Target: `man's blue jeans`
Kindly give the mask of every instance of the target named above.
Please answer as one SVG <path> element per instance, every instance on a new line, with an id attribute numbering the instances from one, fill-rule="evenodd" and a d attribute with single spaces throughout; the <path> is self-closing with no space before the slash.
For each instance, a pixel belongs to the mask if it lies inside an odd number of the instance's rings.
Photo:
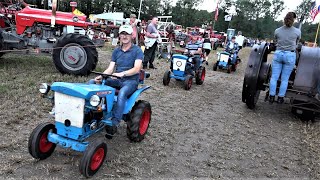
<path id="1" fill-rule="evenodd" d="M 237 53 L 235 53 L 237 52 L 233 53 L 232 62 L 230 63 L 235 64 L 236 64 L 237 58 Z"/>
<path id="2" fill-rule="evenodd" d="M 113 125 L 118 125 L 122 119 L 123 113 L 128 96 L 134 93 L 138 86 L 138 82 L 136 80 L 114 79 L 108 78 L 105 84 L 112 87 L 119 89 L 120 89 L 118 93 L 117 99 L 117 103 L 114 109 L 113 110 L 113 114 L 112 121 Z M 90 80 L 89 83 L 90 84 L 94 84 L 94 80 Z"/>
<path id="3" fill-rule="evenodd" d="M 201 60 L 200 56 L 196 55 L 193 57 L 193 58 L 195 62 L 194 67 L 194 71 L 197 71 L 199 68 L 201 64 Z"/>
<path id="4" fill-rule="evenodd" d="M 286 93 L 289 78 L 293 69 L 295 65 L 296 57 L 296 52 L 277 50 L 276 50 L 274 54 L 273 60 L 272 63 L 272 74 L 270 82 L 270 96 L 275 96 L 276 92 L 277 82 L 279 78 L 279 77 L 281 73 L 281 83 L 278 96 L 280 97 L 284 97 Z"/>

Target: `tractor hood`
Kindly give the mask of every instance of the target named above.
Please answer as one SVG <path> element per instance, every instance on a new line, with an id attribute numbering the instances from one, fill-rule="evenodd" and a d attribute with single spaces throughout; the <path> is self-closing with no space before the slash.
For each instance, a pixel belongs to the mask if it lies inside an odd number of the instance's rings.
<path id="1" fill-rule="evenodd" d="M 32 27 L 34 23 L 38 23 L 51 24 L 52 15 L 52 11 L 50 10 L 45 10 L 41 9 L 31 8 L 28 6 L 17 13 L 16 14 L 16 18 L 17 34 L 21 34 L 25 31 L 26 27 Z M 89 22 L 85 22 L 86 18 L 86 16 L 77 16 L 70 12 L 63 12 L 57 11 L 56 13 L 55 20 L 55 24 L 58 25 L 67 26 L 67 25 L 71 26 L 80 27 L 86 28 L 90 23 Z"/>
<path id="2" fill-rule="evenodd" d="M 29 15 L 31 17 L 37 16 L 41 16 L 43 18 L 51 19 L 52 15 L 52 10 L 46 10 L 42 9 L 32 8 L 28 6 L 18 12 L 18 16 L 23 14 L 25 15 Z M 66 19 L 66 20 L 70 19 L 72 20 L 74 16 L 76 16 L 80 19 L 78 20 L 84 21 L 86 20 L 86 16 L 78 16 L 74 14 L 71 12 L 66 12 L 56 11 L 56 19 Z"/>
<path id="3" fill-rule="evenodd" d="M 51 85 L 51 90 L 68 95 L 85 99 L 91 99 L 89 98 L 93 95 L 97 95 L 100 97 L 104 97 L 110 94 L 113 94 L 114 96 L 115 90 L 116 89 L 109 86 L 105 86 L 94 84 L 74 83 L 56 82 Z"/>

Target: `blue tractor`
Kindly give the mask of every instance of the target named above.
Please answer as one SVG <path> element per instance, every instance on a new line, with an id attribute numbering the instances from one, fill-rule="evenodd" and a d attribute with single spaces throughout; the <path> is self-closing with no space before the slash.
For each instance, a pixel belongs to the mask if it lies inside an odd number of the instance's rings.
<path id="1" fill-rule="evenodd" d="M 112 126 L 111 116 L 114 105 L 117 100 L 117 89 L 104 85 L 105 80 L 113 75 L 110 75 L 94 72 L 103 76 L 103 80 L 101 85 L 97 84 L 72 83 L 60 82 L 54 82 L 50 87 L 47 83 L 42 83 L 39 90 L 42 94 L 42 96 L 48 98 L 52 101 L 54 108 L 51 113 L 54 115 L 55 121 L 54 123 L 49 122 L 40 124 L 34 129 L 29 138 L 28 145 L 29 152 L 33 158 L 42 160 L 48 158 L 53 152 L 57 144 L 64 148 L 69 148 L 84 153 L 79 166 L 80 172 L 86 177 L 92 177 L 99 169 L 105 160 L 107 152 L 107 144 L 101 140 L 88 141 L 89 137 L 111 126 Z M 127 124 L 127 135 L 130 140 L 134 142 L 139 142 L 143 140 L 147 132 L 151 118 L 152 111 L 149 102 L 141 100 L 136 101 L 141 93 L 150 88 L 150 86 L 144 86 L 139 88 L 128 98 L 124 112 L 123 118 Z M 150 75 L 141 70 L 140 75 L 140 83 L 143 84 L 144 78 Z"/>
<path id="2" fill-rule="evenodd" d="M 224 51 L 223 52 L 217 53 L 218 57 L 218 59 L 216 63 L 214 63 L 213 68 L 214 71 L 217 71 L 217 69 L 227 70 L 227 73 L 235 72 L 238 64 L 239 63 L 239 59 L 236 53 Z M 237 56 L 236 58 L 236 62 L 234 63 L 233 64 L 232 59 L 235 57 L 233 56 Z"/>
<path id="3" fill-rule="evenodd" d="M 206 69 L 202 65 L 202 60 L 203 58 L 200 59 L 200 67 L 197 69 L 195 69 L 195 61 L 194 56 L 190 55 L 174 54 L 171 58 L 171 62 L 170 69 L 172 70 L 168 70 L 164 73 L 163 80 L 163 85 L 167 86 L 169 83 L 171 78 L 173 78 L 179 81 L 183 81 L 185 90 L 189 90 L 191 87 L 193 82 L 193 78 L 197 79 L 196 80 L 196 84 L 198 85 L 202 85 L 205 79 Z"/>

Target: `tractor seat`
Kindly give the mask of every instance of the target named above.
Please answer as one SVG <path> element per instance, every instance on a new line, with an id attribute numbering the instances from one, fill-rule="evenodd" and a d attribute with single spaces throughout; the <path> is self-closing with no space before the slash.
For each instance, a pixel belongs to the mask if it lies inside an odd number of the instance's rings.
<path id="1" fill-rule="evenodd" d="M 150 77 L 150 73 L 146 72 L 144 71 L 146 70 L 141 69 L 139 73 L 139 84 L 144 84 L 144 80 L 145 78 L 149 78 Z M 116 88 L 115 95 L 117 96 L 120 90 L 120 87 L 114 87 Z M 133 94 L 128 95 L 130 96 Z"/>

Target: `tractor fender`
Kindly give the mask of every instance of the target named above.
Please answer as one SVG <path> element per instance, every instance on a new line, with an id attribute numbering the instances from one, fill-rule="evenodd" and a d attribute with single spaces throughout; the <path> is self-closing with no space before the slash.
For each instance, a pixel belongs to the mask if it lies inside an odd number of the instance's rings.
<path id="1" fill-rule="evenodd" d="M 144 86 L 140 88 L 135 91 L 128 99 L 125 106 L 123 114 L 128 114 L 130 112 L 136 101 L 142 92 L 143 92 L 151 87 L 152 86 Z"/>

